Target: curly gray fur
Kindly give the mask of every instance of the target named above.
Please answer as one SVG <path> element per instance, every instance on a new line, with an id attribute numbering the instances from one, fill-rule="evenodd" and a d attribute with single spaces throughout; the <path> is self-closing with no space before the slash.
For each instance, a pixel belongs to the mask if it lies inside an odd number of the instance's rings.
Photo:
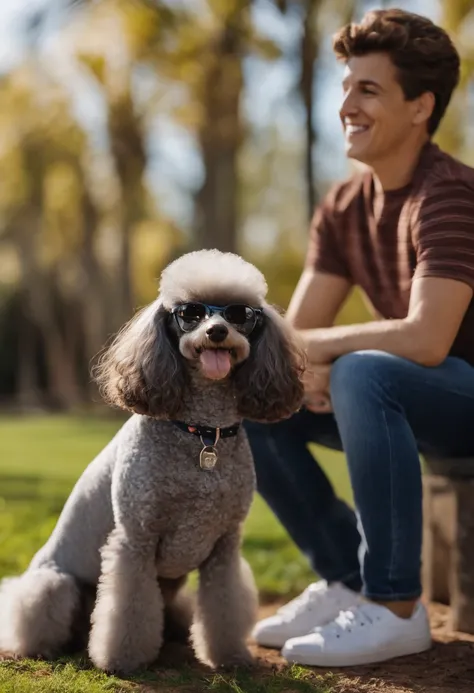
<path id="1" fill-rule="evenodd" d="M 245 642 L 255 620 L 257 599 L 252 573 L 240 554 L 241 528 L 251 504 L 255 483 L 252 457 L 243 426 L 235 437 L 221 439 L 217 445 L 218 463 L 211 472 L 199 468 L 200 439 L 177 428 L 170 419 L 177 417 L 189 423 L 219 427 L 231 426 L 245 417 L 267 420 L 288 416 L 300 406 L 303 392 L 301 383 L 302 355 L 281 317 L 264 302 L 266 284 L 256 268 L 234 255 L 203 251 L 183 256 L 164 271 L 160 297 L 135 317 L 121 332 L 102 357 L 97 377 L 108 402 L 135 412 L 79 478 L 50 538 L 34 557 L 25 574 L 0 582 L 0 650 L 23 656 L 53 657 L 68 648 L 81 623 L 89 623 L 85 605 L 93 601 L 88 648 L 93 663 L 106 671 L 130 672 L 156 660 L 163 642 L 165 614 L 172 612 L 181 627 L 190 625 L 190 606 L 181 589 L 190 570 L 199 569 L 200 580 L 190 637 L 198 658 L 214 667 L 250 662 Z M 265 318 L 259 332 L 247 339 L 231 326 L 223 347 L 231 353 L 232 367 L 228 376 L 215 380 L 205 377 L 199 358 L 199 348 L 212 348 L 206 328 L 224 319 L 218 314 L 190 334 L 181 335 L 169 317 L 169 309 L 183 300 L 199 299 L 222 305 L 229 301 L 243 301 L 264 309 Z"/>

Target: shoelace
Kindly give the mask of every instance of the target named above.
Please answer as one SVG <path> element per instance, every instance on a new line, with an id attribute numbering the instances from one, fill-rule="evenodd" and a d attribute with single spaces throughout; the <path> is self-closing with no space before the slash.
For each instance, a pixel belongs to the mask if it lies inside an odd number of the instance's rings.
<path id="1" fill-rule="evenodd" d="M 336 619 L 330 624 L 324 627 L 325 633 L 337 635 L 342 632 L 349 631 L 359 626 L 363 627 L 369 624 L 373 624 L 374 620 L 372 616 L 364 610 L 363 606 L 359 606 L 347 610 L 341 611 Z M 321 631 L 321 628 L 316 628 L 315 632 Z"/>

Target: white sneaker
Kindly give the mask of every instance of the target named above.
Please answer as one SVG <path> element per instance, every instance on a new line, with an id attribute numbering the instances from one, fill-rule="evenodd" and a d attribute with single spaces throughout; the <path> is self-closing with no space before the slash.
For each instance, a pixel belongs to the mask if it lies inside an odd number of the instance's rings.
<path id="1" fill-rule="evenodd" d="M 425 607 L 419 602 L 410 620 L 399 618 L 388 609 L 377 604 L 369 602 L 341 613 L 332 623 L 316 629 L 306 636 L 288 639 L 281 653 L 289 662 L 312 666 L 331 667 L 341 667 L 375 663 L 402 656 L 423 652 L 431 647 L 431 638 L 428 617 Z"/>
<path id="2" fill-rule="evenodd" d="M 362 597 L 357 593 L 349 589 L 340 583 L 328 584 L 324 579 L 308 586 L 303 593 L 279 609 L 276 614 L 260 621 L 255 625 L 252 636 L 260 646 L 281 648 L 289 638 L 308 634 L 315 628 L 333 621 L 341 611 L 363 602 Z"/>

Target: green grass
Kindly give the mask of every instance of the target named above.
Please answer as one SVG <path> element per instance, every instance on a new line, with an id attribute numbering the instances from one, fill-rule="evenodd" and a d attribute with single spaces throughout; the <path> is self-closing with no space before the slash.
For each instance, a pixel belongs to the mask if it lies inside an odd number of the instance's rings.
<path id="1" fill-rule="evenodd" d="M 148 672 L 133 677 L 128 681 L 92 669 L 84 660 L 62 660 L 54 663 L 39 662 L 31 660 L 9 661 L 0 664 L 0 693 L 117 693 L 150 693 L 154 691 L 180 693 L 199 693 L 203 692 L 224 693 L 331 693 L 334 677 L 330 675 L 320 676 L 296 664 L 277 672 L 268 671 L 256 677 L 252 670 L 236 670 L 233 674 L 208 673 L 197 673 L 188 666 L 184 666 L 179 670 Z"/>
<path id="2" fill-rule="evenodd" d="M 0 575 L 16 573 L 24 569 L 34 553 L 49 535 L 72 487 L 86 465 L 114 433 L 120 424 L 115 420 L 57 417 L 13 418 L 0 418 Z"/>
<path id="3" fill-rule="evenodd" d="M 105 674 L 97 670 L 82 667 L 81 662 L 69 661 L 62 661 L 53 663 L 29 660 L 7 661 L 0 664 L 0 693 L 29 693 L 33 691 L 44 693 L 119 693 L 137 690 L 137 686 L 133 684 Z"/>
<path id="4" fill-rule="evenodd" d="M 70 491 L 84 468 L 110 439 L 123 421 L 119 418 L 48 416 L 32 417 L 0 417 L 0 576 L 16 574 L 24 570 L 34 553 L 47 539 Z M 280 693 L 294 691 L 325 693 L 331 689 L 326 682 L 294 667 L 263 678 L 244 672 L 231 676 L 196 677 L 195 673 L 187 673 L 185 668 L 169 673 L 165 682 L 154 674 L 147 674 L 129 681 L 122 681 L 88 668 L 79 661 L 67 659 L 53 664 L 28 660 L 0 663 L 0 693 L 20 693 L 32 691 L 57 693 L 95 693 L 100 691 L 163 690 L 190 691 L 214 691 L 218 693 Z M 314 577 L 306 561 L 260 497 L 256 496 L 245 526 L 243 552 L 253 569 L 260 592 L 265 599 L 281 596 L 290 597 L 302 590 Z M 352 500 L 344 459 L 340 454 L 317 449 L 318 458 L 342 497 Z"/>

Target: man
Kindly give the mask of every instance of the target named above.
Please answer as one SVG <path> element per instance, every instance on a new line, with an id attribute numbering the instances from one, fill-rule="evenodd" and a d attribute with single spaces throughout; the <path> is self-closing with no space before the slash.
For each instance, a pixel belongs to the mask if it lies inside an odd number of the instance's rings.
<path id="1" fill-rule="evenodd" d="M 312 371 L 306 379 L 307 407 L 287 421 L 273 425 L 247 424 L 255 459 L 259 491 L 322 578 L 271 618 L 258 623 L 253 633 L 259 644 L 281 647 L 287 660 L 315 666 L 345 666 L 375 662 L 428 650 L 431 642 L 427 613 L 421 602 L 420 565 L 422 533 L 422 493 L 419 451 L 452 456 L 474 455 L 474 171 L 439 150 L 431 141 L 459 78 L 459 57 L 446 33 L 424 17 L 394 9 L 367 13 L 360 24 L 346 25 L 334 39 L 335 54 L 345 63 L 341 115 L 348 157 L 365 164 L 365 171 L 334 187 L 314 216 L 305 268 L 290 304 L 287 317 L 303 337 Z M 310 441 L 346 451 L 358 518 L 339 498 L 306 447 Z M 339 310 L 353 285 L 361 286 L 379 319 L 362 325 L 332 326 Z"/>

